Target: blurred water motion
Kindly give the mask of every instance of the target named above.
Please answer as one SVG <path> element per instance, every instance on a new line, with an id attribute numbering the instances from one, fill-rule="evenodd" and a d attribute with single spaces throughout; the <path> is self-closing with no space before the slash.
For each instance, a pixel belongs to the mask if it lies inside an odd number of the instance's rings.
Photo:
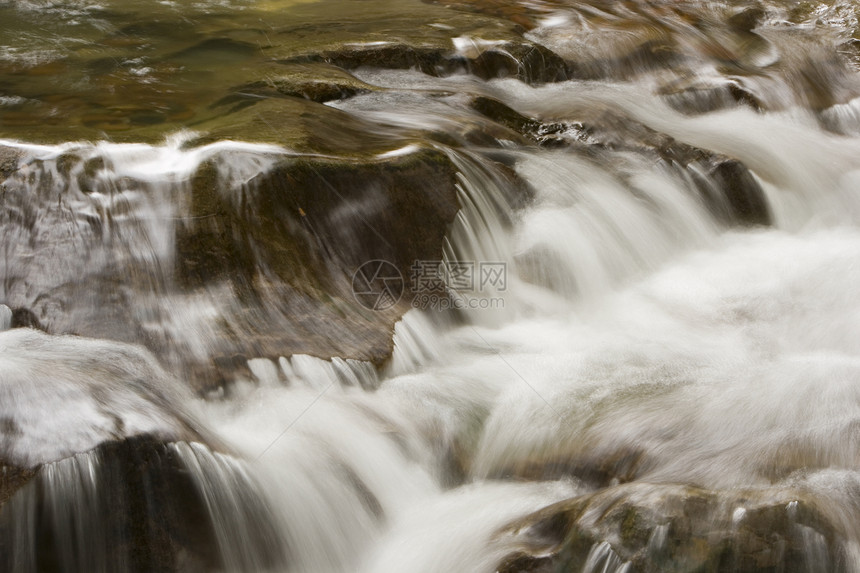
<path id="1" fill-rule="evenodd" d="M 282 571 L 316 573 L 585 571 L 859 571 L 860 507 L 860 292 L 860 98 L 857 5 L 849 2 L 602 2 L 460 0 L 444 4 L 416 1 L 0 2 L 0 571 Z"/>

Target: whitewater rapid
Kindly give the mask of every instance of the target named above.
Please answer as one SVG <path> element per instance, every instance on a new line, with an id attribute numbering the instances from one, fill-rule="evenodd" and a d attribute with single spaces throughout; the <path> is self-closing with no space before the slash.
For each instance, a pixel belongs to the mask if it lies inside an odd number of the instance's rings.
<path id="1" fill-rule="evenodd" d="M 62 291 L 85 271 L 120 283 L 132 268 L 127 307 L 142 332 L 107 332 L 117 340 L 145 341 L 166 355 L 163 364 L 134 347 L 12 330 L 0 333 L 0 375 L 28 391 L 6 394 L 39 407 L 22 413 L 38 429 L 98 427 L 74 456 L 28 445 L 26 464 L 46 462 L 45 477 L 4 506 L 0 529 L 22 525 L 12 542 L 22 570 L 38 568 L 37 508 L 48 506 L 62 546 L 56 551 L 79 569 L 114 570 L 125 562 L 108 560 L 103 523 L 91 534 L 81 517 L 111 513 L 97 498 L 100 485 L 118 474 L 110 454 L 92 449 L 107 439 L 126 440 L 135 432 L 165 435 L 152 457 L 190 482 L 226 569 L 299 573 L 490 573 L 534 540 L 510 525 L 556 503 L 622 486 L 656 506 L 669 487 L 773 496 L 807 493 L 832 526 L 849 571 L 860 571 L 860 437 L 860 193 L 860 115 L 856 99 L 815 110 L 794 91 L 790 80 L 746 79 L 774 109 L 763 112 L 744 105 L 700 114 L 682 113 L 655 89 L 658 75 L 558 82 L 536 87 L 511 78 L 480 80 L 466 72 L 439 79 L 415 71 L 359 69 L 355 76 L 379 88 L 327 104 L 387 133 L 422 133 L 371 160 L 409 159 L 429 149 L 451 163 L 458 211 L 447 229 L 440 258 L 444 263 L 490 263 L 504 269 L 504 283 L 448 293 L 462 301 L 491 297 L 495 304 L 447 313 L 415 307 L 394 326 L 392 356 L 384 364 L 337 356 L 227 356 L 243 365 L 197 394 L 167 391 L 187 357 L 206 364 L 222 350 L 215 345 L 237 318 L 281 329 L 292 310 L 312 331 L 320 306 L 273 307 L 286 290 L 266 290 L 266 267 L 252 269 L 261 284 L 244 293 L 221 274 L 205 285 L 176 287 L 177 228 L 202 229 L 206 218 L 230 220 L 211 234 L 227 242 L 255 217 L 253 195 L 279 161 L 324 157 L 271 145 L 229 140 L 193 148 L 194 133 L 176 133 L 159 145 L 78 142 L 52 146 L 0 139 L 24 158 L 3 189 L 24 205 L 10 217 L 36 221 L 4 229 L 0 269 L 4 299 L 43 304 L 41 292 L 63 292 L 69 302 L 86 298 Z M 748 187 L 761 191 L 760 221 L 734 221 L 715 172 L 717 163 L 741 169 Z M 605 44 L 571 46 L 563 34 L 579 25 L 570 17 L 548 13 L 542 27 L 529 34 L 551 46 L 601 55 Z M 192 214 L 192 185 L 208 165 L 221 211 L 248 215 Z M 51 377 L 82 405 L 70 419 L 53 420 L 40 396 Z M 609 540 L 600 540 L 588 552 L 584 573 L 630 571 Z M 517 113 L 542 127 L 555 124 L 556 145 L 540 146 L 502 125 Z M 809 571 L 825 571 L 826 544 L 819 532 L 799 528 Z M 492 98 L 506 108 L 494 119 L 476 112 L 475 98 Z M 344 203 L 343 227 L 367 225 L 359 205 Z M 454 49 L 476 56 L 493 45 L 458 36 Z M 656 553 L 665 544 L 669 525 L 659 524 L 647 544 Z M 732 528 L 744 521 L 746 506 L 725 507 Z M 746 54 L 764 68 L 773 65 L 771 49 Z M 493 145 L 468 131 L 493 124 Z M 252 294 L 271 312 L 244 312 Z M 678 24 L 689 35 L 689 52 L 702 51 L 687 24 Z M 296 220 L 309 227 L 305 205 L 296 207 Z M 325 244 L 325 253 L 336 254 L 352 245 Z M 90 318 L 73 314 L 57 331 Z M 2 326 L 11 326 L 11 310 L 2 305 Z M 606 131 L 593 137 L 582 125 L 590 123 Z M 783 509 L 792 519 L 798 503 L 792 498 Z M 331 297 L 324 300 L 333 314 L 343 311 Z M 108 415 L 108 406 L 136 416 Z M 284 185 L 279 200 L 297 190 Z"/>

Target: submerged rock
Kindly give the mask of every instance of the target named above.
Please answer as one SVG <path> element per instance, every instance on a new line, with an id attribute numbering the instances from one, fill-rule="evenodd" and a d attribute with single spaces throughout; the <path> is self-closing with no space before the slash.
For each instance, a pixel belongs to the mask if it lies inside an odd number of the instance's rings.
<path id="1" fill-rule="evenodd" d="M 511 77 L 534 83 L 568 79 L 567 64 L 549 49 L 524 37 L 521 26 L 508 20 L 410 0 L 396 2 L 366 3 L 339 2 L 336 7 L 315 2 L 297 2 L 257 4 L 182 5 L 183 18 L 176 18 L 178 7 L 159 7 L 146 14 L 130 8 L 113 7 L 98 26 L 67 26 L 46 16 L 49 26 L 56 25 L 69 34 L 50 49 L 40 51 L 46 62 L 23 69 L 11 64 L 6 74 L 0 109 L 1 136 L 40 142 L 111 139 L 115 141 L 154 142 L 173 132 L 197 126 L 231 110 L 217 105 L 230 98 L 299 97 L 323 103 L 375 89 L 350 77 L 348 71 L 356 68 L 415 69 L 437 76 L 468 72 L 483 78 Z M 80 50 L 81 45 L 102 45 L 104 50 Z M 291 129 L 289 123 L 276 123 L 274 129 Z"/>
<path id="2" fill-rule="evenodd" d="M 682 113 L 690 115 L 710 112 L 744 105 L 760 112 L 765 107 L 759 99 L 743 82 L 736 80 L 696 81 L 692 82 L 685 80 L 672 82 L 660 88 L 659 93 L 672 108 Z"/>
<path id="3" fill-rule="evenodd" d="M 356 78 L 347 72 L 337 67 L 323 64 L 298 64 L 294 65 L 284 65 L 281 70 L 268 76 L 264 79 L 239 87 L 236 91 L 264 96 L 269 96 L 273 95 L 299 97 L 320 103 L 344 98 L 380 89 Z"/>
<path id="4" fill-rule="evenodd" d="M 527 140 L 545 147 L 569 147 L 599 161 L 615 161 L 618 153 L 632 152 L 680 172 L 695 183 L 701 200 L 716 219 L 726 225 L 752 226 L 773 224 L 773 216 L 763 189 L 755 177 L 743 163 L 735 159 L 678 141 L 643 124 L 619 112 L 602 111 L 584 115 L 576 122 L 563 122 L 542 120 L 523 114 L 503 103 L 490 97 L 482 96 L 473 99 L 470 105 L 474 110 L 521 135 Z"/>
<path id="5" fill-rule="evenodd" d="M 346 24 L 331 27 L 328 14 L 322 14 L 313 6 L 296 8 L 304 22 L 294 26 L 285 26 L 278 29 L 276 39 L 263 51 L 273 60 L 288 64 L 322 62 L 349 70 L 362 67 L 389 69 L 416 69 L 433 76 L 444 76 L 464 71 L 485 79 L 511 77 L 530 83 L 539 83 L 563 80 L 569 77 L 567 64 L 548 48 L 523 37 L 523 29 L 515 23 L 494 17 L 460 12 L 454 9 L 417 2 L 381 6 L 341 5 L 341 17 Z M 308 33 L 314 25 L 319 26 L 314 33 Z"/>
<path id="6" fill-rule="evenodd" d="M 817 507 L 807 493 L 789 490 L 708 491 L 689 486 L 637 483 L 611 487 L 550 506 L 510 526 L 498 535 L 513 536 L 524 550 L 507 557 L 499 567 L 500 573 L 617 570 L 626 565 L 628 570 L 643 573 L 713 571 L 756 572 L 847 571 L 847 565 L 838 529 Z"/>
<path id="7" fill-rule="evenodd" d="M 188 403 L 189 393 L 162 370 L 153 356 L 140 348 L 114 342 L 54 336 L 26 328 L 19 328 L 0 333 L 0 419 L 3 431 L 0 435 L 0 464 L 25 470 L 91 450 L 103 443 L 144 435 L 166 442 L 181 440 L 207 441 L 200 426 L 180 404 Z"/>
<path id="8" fill-rule="evenodd" d="M 294 151 L 340 155 L 354 155 L 370 159 L 375 154 L 390 151 L 404 144 L 403 134 L 326 105 L 298 97 L 261 97 L 255 94 L 237 93 L 216 102 L 206 117 L 191 125 L 199 135 L 189 142 L 189 146 L 208 144 L 226 140 L 242 142 L 271 143 Z"/>

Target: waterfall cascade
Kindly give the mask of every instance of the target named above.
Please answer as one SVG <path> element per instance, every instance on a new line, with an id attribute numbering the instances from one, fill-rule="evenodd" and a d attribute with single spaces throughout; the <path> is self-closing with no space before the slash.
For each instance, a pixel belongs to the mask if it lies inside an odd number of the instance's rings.
<path id="1" fill-rule="evenodd" d="M 22 27 L 0 49 L 0 571 L 279 571 L 319 573 L 582 571 L 860 571 L 860 443 L 856 434 L 860 399 L 860 230 L 860 127 L 856 5 L 849 3 L 488 2 L 368 2 L 364 12 L 342 1 L 343 38 L 323 28 L 334 17 L 315 2 L 203 2 L 187 8 L 164 1 L 140 24 L 121 0 L 2 3 L 0 13 Z M 27 48 L 26 15 L 43 8 L 56 42 Z M 53 96 L 44 77 L 66 77 L 69 98 Z M 125 109 L 105 86 L 135 85 Z M 51 117 L 65 112 L 81 135 L 73 137 Z M 80 45 L 98 41 L 108 55 L 96 60 Z M 39 120 L 47 126 L 28 140 L 21 128 Z M 158 97 L 169 89 L 186 95 L 169 104 Z M 216 61 L 225 77 L 209 77 Z"/>

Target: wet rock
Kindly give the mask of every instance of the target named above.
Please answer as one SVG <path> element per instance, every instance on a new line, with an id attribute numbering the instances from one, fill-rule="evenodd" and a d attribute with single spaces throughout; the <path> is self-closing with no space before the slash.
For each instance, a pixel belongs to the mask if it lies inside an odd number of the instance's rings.
<path id="1" fill-rule="evenodd" d="M 736 32 L 741 33 L 749 32 L 759 25 L 767 13 L 761 6 L 755 6 L 743 9 L 729 17 L 727 21 L 728 26 Z"/>
<path id="2" fill-rule="evenodd" d="M 307 54 L 285 62 L 323 62 L 347 69 L 366 67 L 390 69 L 417 69 L 429 75 L 445 76 L 464 70 L 483 79 L 513 77 L 532 84 L 566 80 L 570 76 L 567 65 L 560 57 L 544 47 L 524 40 L 508 41 L 463 38 L 454 45 L 430 46 L 417 46 L 400 43 L 388 43 L 361 45 L 326 50 L 319 54 Z M 462 44 L 463 48 L 455 51 L 456 44 Z"/>
<path id="3" fill-rule="evenodd" d="M 23 155 L 21 151 L 15 148 L 4 146 L 0 146 L 0 183 L 17 170 L 19 160 Z"/>
<path id="4" fill-rule="evenodd" d="M 226 140 L 271 143 L 293 150 L 303 152 L 369 157 L 401 147 L 409 141 L 402 132 L 363 119 L 335 108 L 302 98 L 292 97 L 264 98 L 254 94 L 236 94 L 216 103 L 210 111 L 209 117 L 191 125 L 202 134 L 188 143 L 191 147 Z"/>
<path id="5" fill-rule="evenodd" d="M 612 157 L 615 152 L 632 152 L 639 156 L 649 158 L 682 172 L 696 183 L 702 201 L 717 220 L 726 225 L 756 226 L 773 224 L 773 217 L 763 189 L 748 168 L 737 160 L 680 142 L 621 113 L 605 111 L 583 116 L 580 122 L 563 122 L 543 121 L 527 116 L 492 98 L 482 96 L 472 99 L 471 107 L 480 113 L 532 141 L 544 146 L 572 146 L 599 161 L 613 161 Z"/>
<path id="6" fill-rule="evenodd" d="M 389 260 L 406 282 L 415 260 L 440 260 L 445 236 L 458 210 L 456 169 L 445 153 L 381 134 L 374 139 L 372 127 L 356 120 L 355 139 L 348 137 L 350 114 L 301 99 L 265 100 L 229 115 L 236 124 L 219 122 L 216 139 L 232 134 L 243 140 L 246 130 L 261 129 L 280 114 L 296 114 L 305 123 L 283 133 L 271 129 L 273 141 L 291 142 L 294 149 L 331 147 L 337 156 L 295 155 L 273 148 L 247 159 L 235 150 L 220 152 L 201 164 L 188 183 L 157 185 L 113 173 L 109 154 L 99 160 L 89 147 L 61 156 L 58 168 L 48 159 L 29 158 L 25 169 L 9 179 L 1 216 L 8 273 L 3 303 L 14 310 L 13 325 L 140 344 L 155 353 L 163 364 L 203 393 L 214 392 L 246 371 L 242 363 L 226 368 L 215 358 L 236 356 L 277 358 L 294 354 L 360 359 L 381 366 L 391 355 L 393 326 L 412 302 L 406 291 L 396 305 L 378 312 L 364 307 L 351 290 L 353 274 L 368 260 Z M 323 123 L 343 136 L 339 140 L 312 128 Z M 529 190 L 521 186 L 511 189 L 525 198 Z M 328 113 L 306 113 L 310 105 Z M 157 197 L 159 213 L 148 210 Z M 42 179 L 35 187 L 30 176 Z"/>
<path id="7" fill-rule="evenodd" d="M 444 153 L 410 144 L 410 140 L 333 108 L 297 98 L 266 99 L 208 122 L 210 139 L 268 140 L 295 149 L 337 154 L 328 159 L 276 153 L 277 161 L 262 157 L 238 180 L 232 173 L 233 158 L 219 156 L 203 164 L 191 179 L 176 217 L 166 218 L 146 211 L 150 196 L 166 207 L 179 196 L 162 196 L 146 182 L 113 175 L 110 159 L 87 148 L 49 160 L 29 158 L 24 169 L 7 180 L 2 216 L 6 267 L 4 303 L 14 310 L 13 325 L 40 328 L 56 334 L 74 334 L 144 344 L 175 372 L 187 375 L 197 388 L 211 390 L 230 375 L 211 360 L 220 356 L 265 356 L 275 359 L 297 353 L 368 360 L 379 366 L 390 356 L 392 325 L 408 307 L 408 301 L 381 313 L 365 309 L 355 300 L 351 287 L 352 274 L 367 260 L 390 259 L 407 279 L 414 260 L 439 260 L 446 232 L 457 211 L 455 168 Z M 185 309 L 209 307 L 217 299 L 219 312 L 194 327 L 207 349 L 183 344 L 174 303 Z M 138 216 L 156 224 L 155 236 L 137 223 Z M 151 248 L 158 237 L 169 240 L 169 252 Z"/>
<path id="8" fill-rule="evenodd" d="M 353 299 L 352 276 L 367 260 L 389 261 L 408 279 L 413 261 L 439 259 L 445 233 L 459 208 L 455 194 L 453 166 L 444 154 L 428 149 L 402 155 L 361 162 L 308 158 L 287 159 L 257 177 L 240 191 L 221 188 L 213 165 L 203 165 L 193 180 L 189 222 L 178 229 L 176 278 L 181 287 L 190 291 L 228 280 L 237 299 L 219 339 L 213 342 L 220 355 L 277 356 L 299 353 L 325 357 L 338 356 L 365 359 L 380 364 L 390 353 L 392 325 L 408 306 L 406 301 L 385 312 L 368 312 Z M 266 316 L 271 325 L 260 324 L 260 316 Z"/>
<path id="9" fill-rule="evenodd" d="M 558 480 L 573 477 L 590 487 L 599 488 L 621 483 L 626 483 L 636 478 L 639 471 L 648 466 L 648 456 L 641 449 L 633 447 L 622 447 L 617 449 L 596 448 L 584 454 L 567 458 L 561 456 L 554 459 L 525 458 L 512 460 L 508 465 L 501 466 L 493 470 L 488 477 L 492 479 L 522 479 L 532 481 Z"/>
<path id="10" fill-rule="evenodd" d="M 695 181 L 699 189 L 700 198 L 717 220 L 724 224 L 745 226 L 768 225 L 773 224 L 773 216 L 763 189 L 748 168 L 740 161 L 683 143 L 620 114 L 605 112 L 593 117 L 584 118 L 581 138 L 576 141 L 596 150 L 599 158 L 607 160 L 606 152 L 623 151 L 633 151 L 641 156 L 649 156 L 685 173 Z"/>
<path id="11" fill-rule="evenodd" d="M 29 309 L 23 308 L 10 309 L 7 305 L 0 304 L 0 331 L 4 331 L 13 328 L 31 328 L 40 330 L 44 330 L 35 315 Z"/>
<path id="12" fill-rule="evenodd" d="M 414 68 L 430 75 L 446 75 L 455 71 L 459 63 L 445 57 L 445 53 L 451 50 L 436 47 L 416 46 L 400 43 L 380 42 L 376 43 L 352 45 L 339 49 L 328 49 L 319 54 L 310 54 L 299 56 L 292 60 L 286 60 L 282 63 L 305 62 L 322 62 L 347 69 L 353 69 L 361 67 L 370 67 L 390 69 L 409 69 Z"/>
<path id="13" fill-rule="evenodd" d="M 554 123 L 548 124 L 526 117 L 499 101 L 485 96 L 479 96 L 474 99 L 471 104 L 472 109 L 543 146 L 558 146 L 565 145 L 565 139 L 569 126 L 562 123 Z"/>
<path id="14" fill-rule="evenodd" d="M 167 444 L 147 434 L 103 444 L 91 451 L 46 464 L 18 476 L 21 488 L 7 499 L 0 498 L 0 570 L 28 572 L 90 571 L 97 570 L 168 571 L 253 570 L 284 567 L 287 552 L 275 529 L 274 519 L 240 462 L 213 452 L 201 444 Z M 241 540 L 228 538 L 218 529 L 228 527 L 242 532 Z M 232 495 L 236 504 L 224 502 Z"/>
<path id="15" fill-rule="evenodd" d="M 16 308 L 12 310 L 11 321 L 10 328 L 30 328 L 38 330 L 45 330 L 36 316 L 30 309 L 24 308 Z"/>
<path id="16" fill-rule="evenodd" d="M 711 208 L 726 221 L 748 226 L 762 225 L 767 226 L 773 224 L 773 217 L 762 188 L 749 171 L 741 162 L 734 160 L 726 160 L 721 162 L 711 170 L 710 175 L 722 192 L 725 201 L 721 207 L 712 202 L 710 204 Z"/>
<path id="17" fill-rule="evenodd" d="M 299 97 L 320 103 L 333 100 L 341 99 L 376 90 L 376 87 L 361 81 L 350 74 L 336 67 L 323 65 L 299 64 L 291 66 L 285 66 L 282 73 L 267 76 L 265 80 L 255 82 L 239 87 L 237 91 L 265 96 L 273 95 Z"/>
<path id="18" fill-rule="evenodd" d="M 331 18 L 312 6 L 299 9 L 305 22 L 295 26 L 286 26 L 277 30 L 277 37 L 264 51 L 272 60 L 284 63 L 323 62 L 349 70 L 361 67 L 392 69 L 416 69 L 430 75 L 443 76 L 458 72 L 467 71 L 483 78 L 514 77 L 530 83 L 538 83 L 566 79 L 569 75 L 565 62 L 550 50 L 523 37 L 523 29 L 516 24 L 505 20 L 418 2 L 407 2 L 396 6 L 386 5 L 381 12 L 379 6 L 342 6 L 341 19 L 346 23 L 336 27 L 321 23 Z M 315 33 L 310 33 L 310 27 L 319 26 Z"/>
<path id="19" fill-rule="evenodd" d="M 683 52 L 668 36 L 645 41 L 623 54 L 613 58 L 574 61 L 569 64 L 573 70 L 574 77 L 585 79 L 602 79 L 606 78 L 621 79 L 628 79 L 649 71 L 664 69 L 673 69 L 688 61 L 688 57 Z"/>
<path id="20" fill-rule="evenodd" d="M 181 406 L 190 402 L 190 394 L 160 368 L 152 356 L 139 348 L 112 342 L 51 336 L 29 329 L 15 329 L 0 333 L 0 571 L 189 570 L 234 568 L 241 563 L 270 566 L 283 564 L 283 544 L 277 542 L 272 517 L 240 462 L 216 450 L 224 450 Z M 241 551 L 217 529 L 227 526 L 243 531 Z"/>
<path id="21" fill-rule="evenodd" d="M 180 405 L 188 399 L 187 391 L 161 369 L 154 357 L 141 348 L 118 343 L 63 336 L 53 336 L 31 329 L 13 329 L 0 333 L 0 418 L 3 430 L 0 434 L 0 464 L 27 470 L 92 449 L 103 443 L 144 434 L 156 436 L 165 441 L 181 440 L 212 441 L 205 438 L 197 422 Z"/>
<path id="22" fill-rule="evenodd" d="M 573 75 L 567 63 L 555 53 L 543 46 L 528 42 L 523 41 L 506 43 L 481 52 L 473 57 L 468 57 L 467 70 L 471 73 L 483 79 L 488 79 L 510 77 L 519 79 L 527 83 L 536 84 L 568 80 Z"/>
<path id="23" fill-rule="evenodd" d="M 525 549 L 506 558 L 500 566 L 499 572 L 532 571 L 570 571 L 593 570 L 596 565 L 613 564 L 619 568 L 623 563 L 640 573 L 674 571 L 725 571 L 748 572 L 777 571 L 845 571 L 847 567 L 838 529 L 806 494 L 789 490 L 708 491 L 687 486 L 636 483 L 612 487 L 556 504 L 527 517 L 498 535 L 514 537 Z"/>
<path id="24" fill-rule="evenodd" d="M 19 489 L 23 486 L 36 475 L 36 471 L 32 469 L 26 469 L 10 465 L 0 464 L 0 507 Z M 0 425 L 4 426 L 0 431 L 7 432 L 13 430 L 7 422 L 0 422 Z"/>
<path id="25" fill-rule="evenodd" d="M 682 113 L 690 115 L 698 114 L 736 107 L 740 105 L 747 106 L 757 111 L 761 111 L 765 105 L 751 91 L 736 81 L 720 81 L 716 82 L 697 82 L 690 84 L 686 82 L 675 82 L 661 88 L 659 92 L 667 103 L 674 109 Z"/>

